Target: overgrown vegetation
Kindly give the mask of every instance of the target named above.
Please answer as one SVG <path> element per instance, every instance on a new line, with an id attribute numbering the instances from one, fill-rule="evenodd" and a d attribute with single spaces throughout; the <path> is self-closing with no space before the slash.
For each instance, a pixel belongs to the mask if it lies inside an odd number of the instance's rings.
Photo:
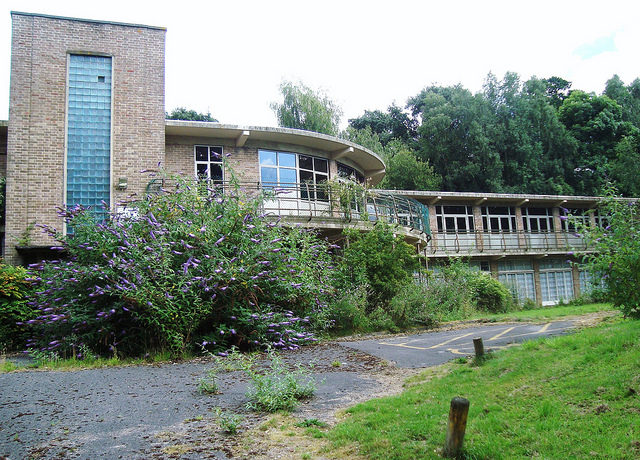
<path id="1" fill-rule="evenodd" d="M 640 318 L 640 292 L 638 288 L 640 284 L 640 203 L 636 201 L 620 201 L 615 187 L 609 187 L 605 198 L 600 204 L 598 211 L 601 216 L 606 216 L 607 226 L 600 226 L 580 225 L 578 231 L 582 232 L 588 247 L 595 251 L 587 253 L 582 256 L 582 260 L 594 279 L 602 279 L 604 284 L 605 296 L 628 317 Z"/>
<path id="2" fill-rule="evenodd" d="M 28 279 L 27 270 L 22 267 L 17 267 L 0 263 L 0 351 L 17 349 L 24 346 L 29 335 L 28 321 L 33 319 L 38 315 L 38 311 L 28 303 L 28 298 L 33 292 L 32 284 Z"/>
<path id="3" fill-rule="evenodd" d="M 39 286 L 29 305 L 40 310 L 38 318 L 27 321 L 34 329 L 28 345 L 32 349 L 55 352 L 62 356 L 76 355 L 82 345 L 99 354 L 139 355 L 154 349 L 169 348 L 179 353 L 201 344 L 212 350 L 223 350 L 235 345 L 245 348 L 259 347 L 294 348 L 314 340 L 311 330 L 313 316 L 324 309 L 330 293 L 330 248 L 312 233 L 296 228 L 287 228 L 259 213 L 259 198 L 246 197 L 237 189 L 223 190 L 178 180 L 176 187 L 136 203 L 136 218 L 112 220 L 96 224 L 90 211 L 78 207 L 60 211 L 75 235 L 69 237 L 53 229 L 48 229 L 70 256 L 68 260 L 35 265 L 33 280 Z"/>
<path id="4" fill-rule="evenodd" d="M 450 399 L 455 396 L 463 396 L 471 401 L 468 419 L 463 458 L 629 458 L 637 458 L 640 454 L 639 433 L 637 422 L 639 384 L 637 366 L 640 356 L 637 340 L 640 330 L 640 323 L 636 321 L 617 321 L 597 328 L 590 328 L 569 336 L 525 342 L 522 346 L 496 353 L 479 367 L 460 361 L 444 365 L 447 374 L 442 378 L 443 368 L 436 368 L 425 372 L 421 378 L 412 379 L 411 386 L 399 396 L 369 401 L 347 410 L 347 419 L 327 434 L 336 450 L 350 445 L 352 450 L 373 459 L 405 459 L 438 457 L 444 442 Z"/>

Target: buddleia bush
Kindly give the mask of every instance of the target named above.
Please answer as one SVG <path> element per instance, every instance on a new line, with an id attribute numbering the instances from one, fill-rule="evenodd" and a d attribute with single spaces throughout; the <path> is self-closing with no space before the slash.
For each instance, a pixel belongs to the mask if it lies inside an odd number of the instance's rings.
<path id="1" fill-rule="evenodd" d="M 237 186 L 224 189 L 170 178 L 171 188 L 133 204 L 130 218 L 114 218 L 97 224 L 92 210 L 79 207 L 60 210 L 74 236 L 67 236 L 57 229 L 44 228 L 60 242 L 59 250 L 68 254 L 67 259 L 32 265 L 33 280 L 40 286 L 31 304 L 40 311 L 39 318 L 28 321 L 32 327 L 31 348 L 71 355 L 83 346 L 101 354 L 137 355 L 154 348 L 168 348 L 181 351 L 199 344 L 210 350 L 222 350 L 232 346 L 290 348 L 315 340 L 309 326 L 322 311 L 330 294 L 330 247 L 313 233 L 299 228 L 284 227 L 273 217 L 260 212 L 261 197 L 251 198 L 242 193 Z"/>

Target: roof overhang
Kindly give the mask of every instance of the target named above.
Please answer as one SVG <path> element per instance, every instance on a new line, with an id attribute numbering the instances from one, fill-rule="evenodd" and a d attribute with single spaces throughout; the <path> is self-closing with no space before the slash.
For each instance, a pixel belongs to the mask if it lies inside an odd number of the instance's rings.
<path id="1" fill-rule="evenodd" d="M 602 199 L 601 197 L 585 196 L 551 195 L 540 195 L 518 194 L 462 192 L 424 191 L 411 191 L 397 190 L 392 192 L 415 199 L 426 204 L 461 204 L 523 206 L 534 206 L 547 207 L 560 206 L 568 208 L 591 208 L 596 206 Z M 621 200 L 634 201 L 638 199 L 628 198 L 624 198 Z"/>
<path id="2" fill-rule="evenodd" d="M 230 140 L 238 146 L 242 146 L 247 142 L 257 143 L 266 142 L 284 143 L 294 146 L 302 146 L 324 152 L 332 159 L 338 160 L 346 158 L 355 163 L 364 173 L 372 185 L 379 183 L 385 175 L 385 165 L 383 161 L 377 154 L 370 150 L 349 141 L 332 136 L 314 132 L 287 128 L 281 128 L 231 125 L 216 123 L 174 120 L 165 120 L 165 135 L 184 136 Z"/>

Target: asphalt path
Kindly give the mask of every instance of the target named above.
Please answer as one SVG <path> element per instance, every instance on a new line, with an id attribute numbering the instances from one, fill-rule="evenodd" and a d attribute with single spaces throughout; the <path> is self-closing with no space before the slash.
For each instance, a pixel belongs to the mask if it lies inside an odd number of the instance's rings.
<path id="1" fill-rule="evenodd" d="M 474 351 L 473 339 L 479 337 L 483 339 L 485 351 L 503 349 L 528 340 L 543 337 L 549 337 L 564 334 L 576 326 L 574 320 L 559 320 L 540 324 L 522 323 L 477 326 L 461 329 L 400 336 L 351 342 L 340 342 L 341 346 L 349 347 L 389 361 L 402 368 L 419 368 L 442 364 L 457 357 L 473 355 Z"/>

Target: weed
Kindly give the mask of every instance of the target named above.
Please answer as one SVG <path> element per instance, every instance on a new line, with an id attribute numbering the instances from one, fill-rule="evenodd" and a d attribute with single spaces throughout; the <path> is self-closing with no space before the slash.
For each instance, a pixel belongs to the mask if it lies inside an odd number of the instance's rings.
<path id="1" fill-rule="evenodd" d="M 309 369 L 299 365 L 292 371 L 288 370 L 282 361 L 281 357 L 273 351 L 269 351 L 269 357 L 271 361 L 269 368 L 262 374 L 252 368 L 247 371 L 252 380 L 252 386 L 247 393 L 248 400 L 247 408 L 258 411 L 273 412 L 280 410 L 290 411 L 294 409 L 300 400 L 310 398 L 316 390 L 316 383 Z"/>
<path id="2" fill-rule="evenodd" d="M 224 411 L 221 407 L 216 407 L 214 411 L 219 425 L 223 432 L 230 434 L 236 434 L 240 427 L 244 418 L 242 415 L 233 413 L 234 412 Z"/>
<path id="3" fill-rule="evenodd" d="M 331 366 L 336 368 L 341 367 L 341 363 L 342 364 L 340 361 L 336 360 L 331 363 Z"/>
<path id="4" fill-rule="evenodd" d="M 212 369 L 207 372 L 207 375 L 199 380 L 198 385 L 198 391 L 202 394 L 219 394 L 219 387 L 216 381 L 217 375 L 216 369 Z"/>

